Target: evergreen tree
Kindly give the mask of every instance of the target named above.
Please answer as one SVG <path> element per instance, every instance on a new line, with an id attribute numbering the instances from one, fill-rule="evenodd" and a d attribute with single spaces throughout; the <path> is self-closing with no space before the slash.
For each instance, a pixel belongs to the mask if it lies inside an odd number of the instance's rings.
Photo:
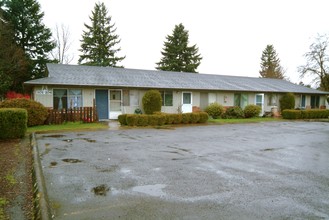
<path id="1" fill-rule="evenodd" d="M 97 66 L 108 66 L 117 67 L 117 63 L 123 60 L 126 57 L 120 57 L 116 55 L 122 48 L 114 48 L 120 41 L 119 36 L 115 34 L 116 29 L 112 23 L 111 25 L 111 16 L 108 16 L 108 11 L 104 3 L 96 3 L 94 9 L 90 18 L 91 22 L 91 25 L 84 24 L 87 30 L 83 32 L 81 43 L 81 49 L 79 50 L 82 54 L 79 59 L 79 64 Z"/>
<path id="2" fill-rule="evenodd" d="M 14 33 L 12 29 L 9 22 L 4 19 L 2 10 L 0 7 L 0 98 L 5 96 L 4 95 L 9 91 L 23 92 L 23 82 L 28 79 L 27 69 L 28 65 L 24 52 L 22 48 L 18 47 L 14 41 Z"/>
<path id="3" fill-rule="evenodd" d="M 164 45 L 163 51 L 161 53 L 163 56 L 160 61 L 161 62 L 156 63 L 157 65 L 156 69 L 161 70 L 168 71 L 185 72 L 189 72 L 196 73 L 196 70 L 200 64 L 202 58 L 200 54 L 198 54 L 198 49 L 196 45 L 188 46 L 189 40 L 189 35 L 187 31 L 182 24 L 180 24 L 175 26 L 172 35 L 168 35 L 166 38 L 167 40 Z"/>
<path id="4" fill-rule="evenodd" d="M 28 71 L 29 75 L 29 79 L 40 78 L 46 76 L 46 63 L 52 62 L 48 57 L 49 52 L 55 47 L 54 43 L 51 39 L 51 33 L 50 29 L 45 26 L 42 22 L 43 16 L 44 18 L 44 13 L 40 11 L 40 4 L 35 0 L 2 0 L 2 4 L 4 4 L 4 15 L 5 19 L 11 23 L 13 28 L 14 34 L 14 39 L 17 45 L 22 48 L 29 62 L 29 67 Z"/>
<path id="5" fill-rule="evenodd" d="M 280 64 L 280 60 L 273 46 L 274 45 L 267 45 L 265 49 L 262 53 L 261 60 L 261 69 L 259 72 L 262 78 L 272 78 L 283 79 L 285 78 L 284 73 L 284 71 Z"/>

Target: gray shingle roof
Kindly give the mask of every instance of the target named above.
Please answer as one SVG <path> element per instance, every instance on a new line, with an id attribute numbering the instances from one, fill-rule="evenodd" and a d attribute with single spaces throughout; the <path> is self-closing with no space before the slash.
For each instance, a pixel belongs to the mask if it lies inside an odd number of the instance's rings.
<path id="1" fill-rule="evenodd" d="M 48 77 L 25 82 L 26 85 L 52 85 L 75 86 L 109 87 L 130 88 L 146 88 L 169 89 L 200 90 L 234 91 L 265 92 L 274 92 L 283 93 L 287 92 L 311 94 L 329 94 L 328 92 L 324 92 L 297 85 L 284 80 L 264 78 L 259 78 L 232 76 L 223 75 L 201 74 L 174 72 L 151 70 L 144 70 L 120 68 L 74 65 L 52 64 L 47 64 L 49 75 Z"/>

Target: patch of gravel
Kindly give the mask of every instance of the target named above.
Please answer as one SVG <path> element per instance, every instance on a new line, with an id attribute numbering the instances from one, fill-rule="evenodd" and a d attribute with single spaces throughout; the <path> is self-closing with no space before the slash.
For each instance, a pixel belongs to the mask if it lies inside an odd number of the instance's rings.
<path id="1" fill-rule="evenodd" d="M 24 137 L 26 138 L 12 140 L 0 141 L 0 168 L 1 166 L 0 173 L 0 198 L 4 199 L 8 202 L 4 209 L 5 219 L 33 219 L 33 198 L 32 175 L 32 150 L 30 145 L 30 141 L 28 136 Z M 9 181 L 8 176 L 13 177 L 13 180 Z"/>

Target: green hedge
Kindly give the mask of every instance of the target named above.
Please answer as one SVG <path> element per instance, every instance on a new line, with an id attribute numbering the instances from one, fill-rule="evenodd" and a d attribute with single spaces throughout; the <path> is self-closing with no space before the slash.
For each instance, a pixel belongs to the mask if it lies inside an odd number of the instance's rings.
<path id="1" fill-rule="evenodd" d="M 5 109 L 0 109 L 0 139 L 11 139 L 24 137 L 25 133 L 27 129 L 27 112 L 25 109 L 15 108 L 3 108 Z"/>
<path id="2" fill-rule="evenodd" d="M 199 112 L 197 113 L 191 113 L 177 114 L 157 113 L 152 115 L 138 114 L 125 114 L 119 115 L 118 120 L 121 125 L 136 126 L 161 126 L 167 124 L 179 124 L 184 123 L 182 124 L 195 123 L 206 123 L 208 119 L 208 114 L 204 112 Z"/>
<path id="3" fill-rule="evenodd" d="M 287 109 L 282 112 L 282 117 L 285 119 L 312 119 L 325 118 L 329 118 L 329 110 L 321 109 L 303 110 L 289 110 Z"/>
<path id="4" fill-rule="evenodd" d="M 40 103 L 33 100 L 29 100 L 24 98 L 20 98 L 16 99 L 9 99 L 4 101 L 0 103 L 0 108 L 22 108 L 27 110 L 28 116 L 28 120 L 27 124 L 30 128 L 30 126 L 43 125 L 46 120 L 48 116 L 48 111 L 46 107 L 45 107 Z"/>

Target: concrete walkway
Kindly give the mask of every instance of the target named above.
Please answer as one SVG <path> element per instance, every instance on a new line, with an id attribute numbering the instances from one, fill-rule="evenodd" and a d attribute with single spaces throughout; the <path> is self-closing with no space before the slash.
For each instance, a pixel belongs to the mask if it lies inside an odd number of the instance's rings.
<path id="1" fill-rule="evenodd" d="M 276 122 L 243 125 L 203 126 L 195 126 L 172 129 L 117 129 L 104 131 L 38 135 L 37 139 L 43 171 L 52 212 L 56 219 L 329 219 L 329 213 L 329 124 L 312 122 Z"/>

